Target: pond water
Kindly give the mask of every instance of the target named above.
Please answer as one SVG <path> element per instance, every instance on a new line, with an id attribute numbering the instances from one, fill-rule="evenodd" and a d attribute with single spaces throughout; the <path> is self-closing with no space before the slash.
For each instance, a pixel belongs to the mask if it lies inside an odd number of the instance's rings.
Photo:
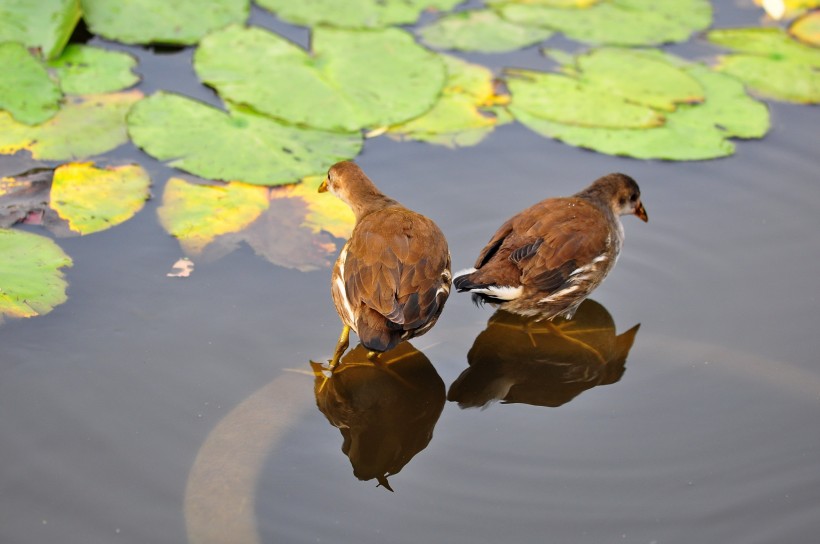
<path id="1" fill-rule="evenodd" d="M 455 269 L 469 266 L 499 223 L 542 197 L 571 194 L 606 172 L 625 171 L 640 183 L 650 222 L 625 218 L 626 243 L 618 265 L 579 315 L 590 320 L 560 329 L 570 336 L 587 327 L 596 337 L 574 336 L 612 351 L 611 371 L 601 372 L 582 345 L 573 356 L 548 358 L 548 353 L 571 349 L 555 332 L 529 331 L 522 324 L 489 322 L 494 310 L 475 307 L 466 295 L 453 294 L 439 322 L 391 372 L 354 365 L 316 394 L 309 361 L 329 358 L 341 327 L 329 296 L 329 269 L 305 273 L 273 266 L 244 247 L 218 262 L 200 263 L 185 281 L 165 277 L 181 250 L 156 221 L 157 199 L 129 223 L 93 236 L 59 241 L 75 263 L 67 272 L 69 300 L 45 317 L 0 325 L 0 543 L 358 542 L 807 543 L 820 534 L 820 335 L 820 288 L 820 187 L 818 177 L 818 108 L 771 102 L 773 130 L 761 141 L 741 142 L 732 158 L 692 163 L 640 161 L 592 153 L 540 137 L 517 123 L 500 128 L 478 147 L 455 150 L 378 138 L 368 141 L 358 162 L 386 193 L 433 218 L 448 237 Z M 200 99 L 210 95 L 189 80 L 190 51 L 166 54 L 130 49 L 140 54 L 142 72 Z M 378 466 L 400 467 L 384 489 L 375 479 L 359 481 L 342 449 L 344 437 L 328 420 L 345 422 L 359 477 Z M 137 159 L 151 171 L 157 195 L 171 171 L 126 145 L 113 155 Z M 536 51 L 479 59 L 490 66 L 533 63 Z M 458 404 L 480 404 L 501 387 L 516 401 L 463 409 Z M 307 34 L 256 12 L 254 18 L 300 40 Z M 717 26 L 750 15 L 732 7 L 718 12 Z M 345 413 L 329 401 L 342 390 L 357 403 Z M 614 339 L 640 323 L 631 347 Z"/>

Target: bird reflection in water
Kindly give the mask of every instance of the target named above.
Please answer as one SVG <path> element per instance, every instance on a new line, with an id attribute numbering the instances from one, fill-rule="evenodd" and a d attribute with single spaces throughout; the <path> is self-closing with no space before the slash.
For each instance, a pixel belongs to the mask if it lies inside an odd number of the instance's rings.
<path id="1" fill-rule="evenodd" d="M 315 377 L 314 389 L 317 406 L 331 424 L 339 429 L 343 437 L 342 451 L 349 457 L 355 477 L 363 481 L 375 479 L 388 490 L 393 491 L 386 477 L 396 474 L 418 453 L 428 445 L 445 402 L 445 385 L 428 358 L 409 343 L 403 342 L 396 347 L 384 353 L 375 361 L 368 358 L 368 350 L 361 344 L 345 355 L 331 380 L 326 378 L 326 368 L 319 363 L 311 362 Z"/>
<path id="2" fill-rule="evenodd" d="M 467 356 L 469 367 L 451 384 L 447 399 L 458 403 L 461 408 L 484 407 L 499 399 L 504 403 L 522 403 L 539 406 L 558 407 L 570 401 L 584 391 L 593 387 L 618 382 L 625 370 L 625 362 L 640 325 L 636 326 L 617 336 L 613 319 L 603 306 L 591 300 L 581 303 L 573 320 L 557 318 L 552 321 L 538 321 L 533 317 L 526 317 L 499 310 L 490 318 L 486 329 L 479 334 Z"/>

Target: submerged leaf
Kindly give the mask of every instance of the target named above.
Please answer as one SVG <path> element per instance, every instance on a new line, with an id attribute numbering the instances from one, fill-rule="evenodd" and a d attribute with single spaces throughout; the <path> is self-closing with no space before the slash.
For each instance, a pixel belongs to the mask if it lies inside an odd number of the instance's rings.
<path id="1" fill-rule="evenodd" d="M 315 234 L 325 231 L 337 238 L 349 238 L 355 223 L 355 216 L 349 207 L 338 198 L 329 198 L 325 195 L 318 193 L 318 187 L 326 176 L 309 176 L 303 179 L 301 183 L 279 187 L 271 190 L 271 199 L 300 199 L 304 202 L 306 209 L 304 220 L 300 226 L 308 228 Z"/>
<path id="2" fill-rule="evenodd" d="M 130 0 L 126 1 L 98 0 L 81 0 L 84 19 L 91 31 L 109 39 L 131 44 L 142 44 L 155 43 L 175 45 L 189 45 L 197 43 L 205 34 L 233 23 L 243 23 L 249 15 L 249 0 L 209 0 L 205 6 L 201 0 Z"/>
<path id="3" fill-rule="evenodd" d="M 798 39 L 805 43 L 816 47 L 820 47 L 820 10 L 808 13 L 796 20 L 789 28 L 789 32 Z"/>
<path id="4" fill-rule="evenodd" d="M 465 0 L 297 0 L 257 0 L 256 3 L 276 14 L 278 18 L 291 23 L 308 26 L 324 25 L 351 28 L 372 28 L 415 23 L 421 12 L 426 9 L 448 10 Z"/>
<path id="5" fill-rule="evenodd" d="M 0 4 L 0 42 L 19 42 L 28 47 L 40 49 L 44 58 L 49 59 L 57 57 L 69 39 L 81 16 L 80 0 L 3 0 Z"/>
<path id="6" fill-rule="evenodd" d="M 217 185 L 201 185 L 192 183 L 180 178 L 173 177 L 168 180 L 162 198 L 162 203 L 157 212 L 161 224 L 167 232 L 178 239 L 184 251 L 190 255 L 197 255 L 218 236 L 228 233 L 240 231 L 253 222 L 269 205 L 268 192 L 267 188 L 235 182 Z"/>
<path id="7" fill-rule="evenodd" d="M 202 80 L 215 88 L 224 99 L 248 105 L 258 111 L 288 122 L 329 130 L 351 131 L 401 122 L 422 114 L 433 105 L 444 83 L 445 69 L 438 56 L 418 45 L 406 31 L 395 29 L 357 31 L 326 28 L 314 29 L 311 54 L 281 37 L 264 29 L 233 26 L 204 38 L 194 57 L 195 69 Z"/>
<path id="8" fill-rule="evenodd" d="M 516 23 L 540 26 L 562 32 L 571 39 L 589 43 L 621 45 L 646 45 L 686 41 L 692 33 L 707 28 L 712 21 L 712 8 L 708 0 L 677 0 L 673 2 L 660 2 L 656 0 L 603 0 L 587 9 L 566 9 L 544 5 L 540 2 L 524 2 L 502 3 L 496 7 L 503 18 Z"/>
<path id="9" fill-rule="evenodd" d="M 487 9 L 458 12 L 447 15 L 431 24 L 419 29 L 419 34 L 425 43 L 437 48 L 467 51 L 490 52 L 507 52 L 523 48 L 545 40 L 552 36 L 553 31 L 542 28 L 518 24 L 504 20 L 495 12 Z"/>
<path id="10" fill-rule="evenodd" d="M 24 149 L 30 150 L 33 158 L 47 160 L 68 160 L 76 158 L 84 158 L 111 150 L 126 142 L 125 115 L 134 103 L 142 98 L 142 92 L 134 91 L 111 94 L 75 96 L 66 97 L 65 103 L 56 115 L 44 124 L 33 126 L 28 126 L 14 121 L 8 113 L 0 111 L 0 154 L 11 154 Z"/>
<path id="11" fill-rule="evenodd" d="M 52 309 L 67 300 L 66 292 L 67 284 L 60 269 L 72 266 L 72 261 L 53 241 L 42 236 L 16 230 L 0 228 L 0 253 L 3 257 L 0 261 L 0 322 L 6 317 L 32 317 L 49 313 Z"/>
<path id="12" fill-rule="evenodd" d="M 482 66 L 466 62 L 456 57 L 442 56 L 447 66 L 448 80 L 440 98 L 431 110 L 425 114 L 402 124 L 391 127 L 388 134 L 399 139 L 410 139 L 454 147 L 476 145 L 498 125 L 505 121 L 496 112 L 496 107 L 509 102 L 509 96 L 497 94 L 492 72 Z"/>
<path id="13" fill-rule="evenodd" d="M 362 139 L 360 134 L 331 132 L 301 128 L 283 124 L 245 108 L 233 107 L 227 113 L 189 98 L 165 92 L 159 92 L 135 105 L 128 117 L 128 129 L 134 143 L 159 160 L 168 161 L 170 165 L 208 179 L 225 180 L 236 180 L 259 185 L 275 185 L 294 182 L 306 175 L 325 170 L 338 161 L 355 157 L 361 149 Z"/>
<path id="14" fill-rule="evenodd" d="M 91 162 L 64 164 L 55 170 L 51 191 L 51 208 L 55 210 L 60 217 L 68 221 L 71 230 L 84 235 L 104 230 L 125 222 L 141 210 L 149 196 L 150 177 L 143 168 L 135 164 L 98 168 Z"/>
<path id="15" fill-rule="evenodd" d="M 35 125 L 48 120 L 56 114 L 62 94 L 57 86 L 49 77 L 45 68 L 39 61 L 32 57 L 22 44 L 13 42 L 0 43 L 0 91 L 0 108 L 8 111 L 16 120 L 29 125 Z"/>
<path id="16" fill-rule="evenodd" d="M 104 93 L 118 91 L 131 86 L 139 81 L 139 77 L 131 70 L 138 63 L 134 57 L 126 53 L 82 45 L 72 44 L 65 48 L 62 55 L 48 64 L 57 74 L 60 80 L 60 86 L 65 93 L 72 94 L 83 94 Z"/>

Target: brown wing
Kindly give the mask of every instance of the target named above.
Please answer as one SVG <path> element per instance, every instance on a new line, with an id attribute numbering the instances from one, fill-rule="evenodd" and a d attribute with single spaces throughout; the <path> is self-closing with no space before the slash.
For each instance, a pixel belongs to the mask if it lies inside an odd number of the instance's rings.
<path id="1" fill-rule="evenodd" d="M 391 331 L 414 331 L 438 316 L 448 295 L 450 259 L 445 238 L 436 225 L 425 217 L 403 208 L 389 208 L 371 214 L 362 219 L 352 235 L 344 267 L 344 280 L 347 297 L 354 309 L 360 308 L 357 331 L 365 344 L 367 334 L 383 336 Z"/>

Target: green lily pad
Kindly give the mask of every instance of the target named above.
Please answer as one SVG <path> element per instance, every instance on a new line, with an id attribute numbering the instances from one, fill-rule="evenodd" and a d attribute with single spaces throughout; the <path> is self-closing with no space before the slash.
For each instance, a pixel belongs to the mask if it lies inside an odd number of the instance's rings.
<path id="1" fill-rule="evenodd" d="M 60 57 L 49 62 L 48 66 L 54 70 L 60 79 L 60 85 L 64 93 L 73 94 L 90 94 L 120 91 L 137 83 L 140 78 L 131 70 L 138 64 L 134 57 L 126 53 L 81 45 L 72 44 L 67 46 Z"/>
<path id="2" fill-rule="evenodd" d="M 820 47 L 820 11 L 812 11 L 802 16 L 793 22 L 789 28 L 789 33 L 801 41 L 812 46 Z"/>
<path id="3" fill-rule="evenodd" d="M 66 291 L 67 283 L 60 269 L 72 266 L 72 260 L 52 240 L 35 234 L 9 229 L 0 229 L 0 255 L 4 255 L 0 262 L 0 322 L 6 317 L 24 318 L 48 314 L 53 308 L 67 301 Z"/>
<path id="4" fill-rule="evenodd" d="M 28 47 L 40 49 L 44 58 L 49 59 L 57 57 L 64 48 L 81 16 L 80 0 L 3 0 L 0 4 L 0 42 L 19 42 Z"/>
<path id="5" fill-rule="evenodd" d="M 631 104 L 607 87 L 603 87 L 571 77 L 525 70 L 509 70 L 507 83 L 512 96 L 511 108 L 516 112 L 524 111 L 533 116 L 554 122 L 582 126 L 617 128 L 646 128 L 662 125 L 664 121 L 663 115 L 649 107 L 638 104 Z"/>
<path id="6" fill-rule="evenodd" d="M 622 155 L 644 159 L 687 160 L 703 160 L 728 156 L 734 152 L 735 146 L 728 138 L 734 136 L 747 138 L 762 137 L 769 128 L 769 117 L 767 108 L 744 93 L 742 85 L 731 77 L 715 73 L 700 65 L 691 65 L 685 70 L 698 81 L 705 91 L 706 98 L 702 104 L 682 104 L 674 112 L 666 114 L 666 121 L 663 126 L 646 129 L 613 129 L 586 127 L 552 122 L 537 117 L 526 111 L 515 110 L 513 102 L 511 109 L 516 118 L 531 129 L 543 135 L 561 140 L 568 144 L 614 155 Z"/>
<path id="7" fill-rule="evenodd" d="M 294 24 L 310 26 L 324 25 L 349 28 L 373 28 L 415 23 L 423 10 L 449 10 L 465 0 L 297 0 L 257 0 L 256 3 L 276 14 L 278 18 Z"/>
<path id="8" fill-rule="evenodd" d="M 429 25 L 422 27 L 418 31 L 424 42 L 436 48 L 467 51 L 488 52 L 505 52 L 517 50 L 545 40 L 552 36 L 553 31 L 538 27 L 521 25 L 504 20 L 493 10 L 472 10 L 449 14 Z"/>
<path id="9" fill-rule="evenodd" d="M 50 160 L 70 160 L 104 153 L 126 142 L 128 138 L 125 125 L 125 115 L 134 103 L 142 98 L 142 92 L 134 90 L 128 92 L 96 95 L 68 96 L 57 114 L 45 123 L 35 126 L 30 126 L 14 121 L 8 113 L 0 111 L 0 154 L 12 154 L 22 150 L 29 150 L 35 159 Z"/>
<path id="10" fill-rule="evenodd" d="M 200 0 L 129 0 L 123 1 L 101 0 L 81 0 L 84 18 L 91 32 L 112 40 L 133 44 L 144 44 L 155 43 L 173 45 L 189 45 L 197 43 L 207 33 L 234 23 L 244 23 L 249 15 L 249 0 L 210 0 L 205 4 Z"/>
<path id="11" fill-rule="evenodd" d="M 657 55 L 649 51 L 644 51 L 613 48 L 601 48 L 577 57 L 575 66 L 580 70 L 582 80 L 619 96 L 625 100 L 669 112 L 674 111 L 678 104 L 701 102 L 704 98 L 704 91 L 698 81 L 683 70 L 669 61 L 665 55 Z"/>
<path id="12" fill-rule="evenodd" d="M 342 133 L 308 129 L 284 124 L 246 108 L 229 105 L 229 112 L 224 112 L 189 98 L 167 92 L 159 92 L 135 105 L 128 117 L 128 129 L 134 143 L 158 160 L 169 161 L 169 165 L 209 179 L 244 182 L 260 185 L 275 185 L 294 182 L 306 175 L 325 170 L 338 161 L 355 157 L 362 148 L 362 136 L 357 133 Z"/>
<path id="13" fill-rule="evenodd" d="M 67 221 L 71 230 L 84 235 L 105 230 L 128 220 L 141 210 L 149 196 L 150 177 L 143 168 L 135 164 L 97 168 L 91 162 L 65 164 L 55 169 L 50 196 L 50 205 L 62 219 Z"/>
<path id="14" fill-rule="evenodd" d="M 260 112 L 289 122 L 323 129 L 349 131 L 398 123 L 420 115 L 433 106 L 445 82 L 445 69 L 439 57 L 418 45 L 409 33 L 396 29 L 354 31 L 319 27 L 314 30 L 312 37 L 313 52 L 309 53 L 277 35 L 262 29 L 233 26 L 210 35 L 203 40 L 194 57 L 195 69 L 202 80 L 215 88 L 224 99 L 248 105 Z"/>
<path id="15" fill-rule="evenodd" d="M 497 6 L 500 15 L 507 20 L 520 24 L 540 26 L 562 32 L 569 38 L 586 43 L 621 45 L 648 45 L 686 41 L 695 32 L 706 29 L 712 22 L 712 9 L 709 0 L 677 0 L 673 2 L 660 2 L 656 0 L 604 0 L 585 9 L 566 9 L 528 3 L 503 3 Z"/>
<path id="16" fill-rule="evenodd" d="M 0 109 L 6 109 L 16 120 L 29 125 L 35 125 L 46 121 L 55 115 L 59 108 L 59 103 L 62 95 L 58 87 L 50 78 L 44 66 L 28 52 L 23 44 L 12 42 L 0 43 L 0 69 L 4 73 L 0 79 Z"/>
<path id="17" fill-rule="evenodd" d="M 162 199 L 162 204 L 157 211 L 160 222 L 167 232 L 178 239 L 186 254 L 196 256 L 218 236 L 243 230 L 257 218 L 269 205 L 268 188 L 235 182 L 216 185 L 202 185 L 189 182 L 181 178 L 172 177 L 166 184 Z"/>
<path id="18" fill-rule="evenodd" d="M 726 29 L 713 31 L 708 34 L 708 39 L 714 43 L 739 51 L 741 53 L 721 56 L 715 69 L 738 78 L 757 94 L 769 98 L 799 103 L 820 103 L 820 49 L 795 41 L 784 30 L 772 28 L 750 28 L 748 29 Z"/>
<path id="19" fill-rule="evenodd" d="M 497 94 L 492 72 L 483 66 L 469 63 L 455 57 L 443 56 L 448 72 L 448 81 L 438 101 L 429 112 L 408 122 L 391 127 L 388 131 L 389 136 L 402 140 L 409 139 L 453 147 L 464 147 L 479 144 L 497 125 L 509 120 L 499 115 L 496 110 L 509 102 L 509 96 Z"/>

